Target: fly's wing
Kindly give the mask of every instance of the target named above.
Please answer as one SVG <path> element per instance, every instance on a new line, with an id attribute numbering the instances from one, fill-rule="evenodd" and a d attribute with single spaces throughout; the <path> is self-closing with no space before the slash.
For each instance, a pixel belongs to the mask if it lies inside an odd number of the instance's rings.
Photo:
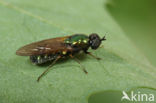
<path id="1" fill-rule="evenodd" d="M 67 37 L 62 37 L 49 39 L 33 43 L 27 45 L 22 47 L 16 51 L 16 54 L 21 56 L 25 56 L 40 55 L 44 54 L 57 53 L 55 52 L 66 50 L 67 52 L 67 49 L 72 49 L 70 48 L 65 46 L 64 40 L 70 36 L 65 36 Z"/>

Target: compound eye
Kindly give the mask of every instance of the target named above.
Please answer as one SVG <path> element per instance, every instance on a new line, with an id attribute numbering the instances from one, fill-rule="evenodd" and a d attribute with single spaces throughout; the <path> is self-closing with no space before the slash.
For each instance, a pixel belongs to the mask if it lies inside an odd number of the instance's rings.
<path id="1" fill-rule="evenodd" d="M 92 47 L 91 45 L 92 49 L 97 49 L 101 43 L 99 40 L 95 39 L 94 39 L 92 43 Z"/>
<path id="2" fill-rule="evenodd" d="M 94 35 L 91 35 L 90 38 L 92 40 L 97 39 L 97 37 L 94 33 Z"/>
<path id="3" fill-rule="evenodd" d="M 91 34 L 89 38 L 90 38 L 90 44 L 92 49 L 97 49 L 101 43 L 100 37 L 96 34 Z"/>

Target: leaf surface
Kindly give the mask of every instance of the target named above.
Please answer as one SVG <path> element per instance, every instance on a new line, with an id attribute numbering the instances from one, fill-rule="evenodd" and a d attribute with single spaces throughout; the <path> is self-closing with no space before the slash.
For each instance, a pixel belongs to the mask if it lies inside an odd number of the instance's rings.
<path id="1" fill-rule="evenodd" d="M 156 88 L 155 76 L 156 72 L 155 68 L 151 65 L 145 57 L 126 36 L 120 27 L 109 14 L 104 5 L 107 2 L 103 0 L 81 0 L 77 1 L 73 0 L 60 0 L 56 1 L 46 0 L 13 0 L 15 1 L 7 0 L 0 0 L 0 46 L 1 50 L 0 65 L 0 99 L 1 103 L 63 103 L 87 103 L 88 96 L 95 92 L 107 90 L 117 90 L 130 89 L 133 87 L 144 86 L 154 88 Z M 36 41 L 51 38 L 69 35 L 76 33 L 82 33 L 89 34 L 94 32 L 97 33 L 102 37 L 108 32 L 107 41 L 103 42 L 104 48 L 100 48 L 96 51 L 90 50 L 93 54 L 97 56 L 102 58 L 102 60 L 98 61 L 91 57 L 82 54 L 78 57 L 81 61 L 81 64 L 84 65 L 88 72 L 88 75 L 84 74 L 79 65 L 73 60 L 69 59 L 60 61 L 49 71 L 47 75 L 42 78 L 40 82 L 36 82 L 37 77 L 48 67 L 45 66 L 41 67 L 32 65 L 27 57 L 22 57 L 15 55 L 16 50 L 20 47 L 24 45 Z"/>

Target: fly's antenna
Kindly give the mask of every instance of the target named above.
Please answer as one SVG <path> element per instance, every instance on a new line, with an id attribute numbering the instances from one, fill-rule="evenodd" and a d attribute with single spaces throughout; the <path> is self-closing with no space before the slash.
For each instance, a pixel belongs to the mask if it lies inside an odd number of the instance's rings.
<path id="1" fill-rule="evenodd" d="M 101 41 L 106 40 L 106 36 L 108 33 L 107 31 L 105 35 L 101 40 Z"/>

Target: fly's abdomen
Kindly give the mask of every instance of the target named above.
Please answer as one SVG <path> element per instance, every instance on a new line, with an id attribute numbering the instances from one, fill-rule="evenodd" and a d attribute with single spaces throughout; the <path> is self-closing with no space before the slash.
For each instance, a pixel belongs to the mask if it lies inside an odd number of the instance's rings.
<path id="1" fill-rule="evenodd" d="M 56 54 L 52 54 L 50 55 L 42 55 L 34 56 L 30 56 L 30 59 L 33 64 L 41 64 L 45 63 L 49 61 L 52 61 L 56 59 L 58 55 Z"/>

